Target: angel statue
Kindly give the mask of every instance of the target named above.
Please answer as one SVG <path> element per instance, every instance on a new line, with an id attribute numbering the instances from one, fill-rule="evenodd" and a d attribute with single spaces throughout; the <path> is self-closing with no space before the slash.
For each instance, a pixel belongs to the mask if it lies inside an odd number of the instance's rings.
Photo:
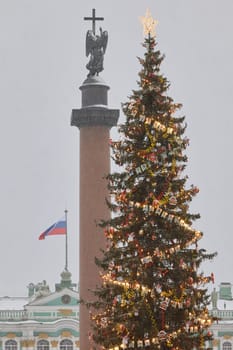
<path id="1" fill-rule="evenodd" d="M 92 76 L 97 75 L 104 69 L 103 66 L 103 61 L 108 39 L 108 35 L 107 31 L 102 31 L 102 29 L 100 26 L 100 35 L 96 35 L 92 30 L 88 30 L 87 32 L 86 39 L 86 56 L 88 57 L 90 53 L 90 59 L 86 66 L 86 67 L 89 71 L 88 77 Z"/>

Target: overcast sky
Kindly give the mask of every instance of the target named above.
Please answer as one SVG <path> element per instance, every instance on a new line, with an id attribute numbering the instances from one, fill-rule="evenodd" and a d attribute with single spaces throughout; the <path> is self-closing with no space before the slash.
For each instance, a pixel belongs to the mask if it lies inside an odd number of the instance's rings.
<path id="1" fill-rule="evenodd" d="M 158 21 L 157 34 L 160 50 L 167 56 L 161 68 L 171 83 L 169 94 L 175 101 L 183 104 L 181 115 L 185 114 L 188 127 L 185 135 L 190 138 L 188 171 L 190 182 L 199 187 L 200 191 L 191 208 L 202 215 L 195 227 L 203 231 L 205 235 L 200 245 L 210 252 L 218 251 L 218 256 L 212 263 L 202 267 L 205 273 L 215 272 L 216 286 L 222 281 L 232 282 L 233 250 L 232 224 L 233 216 L 233 167 L 232 163 L 233 95 L 233 4 L 232 0 L 121 0 L 117 1 L 101 0 L 91 1 L 71 0 L 0 0 L 0 156 L 1 162 L 0 185 L 0 212 L 1 218 L 0 253 L 0 296 L 24 296 L 27 292 L 27 285 L 31 282 L 37 283 L 45 279 L 53 290 L 65 265 L 65 237 L 50 237 L 43 241 L 38 240 L 39 234 L 63 215 L 65 207 L 69 210 L 68 219 L 69 266 L 74 282 L 78 282 L 78 263 L 79 209 L 78 198 L 79 130 L 70 126 L 71 109 L 81 107 L 81 96 L 79 87 L 86 78 L 85 35 L 91 24 L 83 20 L 83 16 L 90 16 L 92 8 L 96 8 L 96 14 L 105 18 L 101 25 L 109 34 L 109 42 L 105 56 L 104 71 L 101 76 L 111 88 L 109 92 L 109 108 L 119 108 L 137 85 L 139 66 L 136 56 L 142 56 L 144 52 L 141 44 L 143 40 L 142 27 L 138 17 L 145 15 L 147 7 Z M 113 130 L 112 137 L 117 139 L 117 132 Z M 124 120 L 122 112 L 120 122 Z"/>

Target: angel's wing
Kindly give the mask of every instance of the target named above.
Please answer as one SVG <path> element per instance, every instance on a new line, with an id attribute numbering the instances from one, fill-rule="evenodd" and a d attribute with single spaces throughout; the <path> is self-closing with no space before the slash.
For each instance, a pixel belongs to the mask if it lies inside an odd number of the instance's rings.
<path id="1" fill-rule="evenodd" d="M 93 45 L 95 41 L 95 36 L 94 36 L 92 31 L 90 30 L 88 30 L 86 36 L 86 55 L 87 57 L 90 53 L 93 47 Z"/>
<path id="2" fill-rule="evenodd" d="M 105 53 L 107 45 L 108 39 L 108 32 L 106 31 L 104 31 L 101 36 L 102 45 L 103 49 L 104 54 Z"/>

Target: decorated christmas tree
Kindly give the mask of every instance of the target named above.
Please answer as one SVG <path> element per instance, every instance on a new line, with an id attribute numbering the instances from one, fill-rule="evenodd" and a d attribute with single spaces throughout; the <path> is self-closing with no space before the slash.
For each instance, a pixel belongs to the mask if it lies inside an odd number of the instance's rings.
<path id="1" fill-rule="evenodd" d="M 187 175 L 183 175 L 187 162 L 185 150 L 190 140 L 184 136 L 186 128 L 185 118 L 177 115 L 182 105 L 175 103 L 168 95 L 169 82 L 160 71 L 160 66 L 164 58 L 158 49 L 154 29 L 155 22 L 148 13 L 144 19 L 145 39 L 143 45 L 145 49 L 144 58 L 139 59 L 141 66 L 139 74 L 138 90 L 133 92 L 123 107 L 126 120 L 119 128 L 120 140 L 111 143 L 113 158 L 116 164 L 120 167 L 120 171 L 109 174 L 107 177 L 112 201 L 107 203 L 112 213 L 112 218 L 101 223 L 107 239 L 107 247 L 101 259 L 97 260 L 103 283 L 95 292 L 97 300 L 94 304 L 94 310 L 91 314 L 93 326 L 93 341 L 104 349 L 133 349 L 137 348 L 160 349 L 205 349 L 212 336 L 209 328 L 212 322 L 208 312 L 209 297 L 207 287 L 213 276 L 206 276 L 200 270 L 201 263 L 207 259 L 211 260 L 215 254 L 209 254 L 198 246 L 203 233 L 193 227 L 193 223 L 200 215 L 190 213 L 189 206 L 193 198 L 199 192 L 197 187 L 187 185 Z"/>

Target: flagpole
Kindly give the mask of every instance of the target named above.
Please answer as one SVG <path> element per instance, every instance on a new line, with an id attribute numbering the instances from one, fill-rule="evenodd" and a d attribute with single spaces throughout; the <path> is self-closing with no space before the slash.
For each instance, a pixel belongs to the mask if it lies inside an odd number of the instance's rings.
<path id="1" fill-rule="evenodd" d="M 68 211 L 69 210 L 65 209 L 65 215 L 66 231 L 65 246 L 65 270 L 68 271 L 68 242 L 67 235 L 68 237 L 67 226 L 67 215 Z"/>

